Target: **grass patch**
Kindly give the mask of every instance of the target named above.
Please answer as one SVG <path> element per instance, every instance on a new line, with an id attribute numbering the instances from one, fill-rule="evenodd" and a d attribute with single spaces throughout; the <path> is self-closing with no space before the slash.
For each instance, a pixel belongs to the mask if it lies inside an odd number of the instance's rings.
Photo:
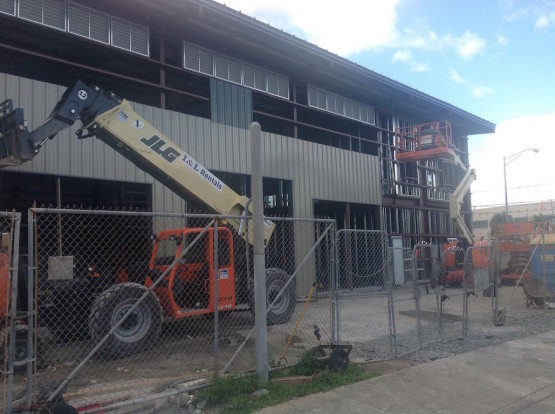
<path id="1" fill-rule="evenodd" d="M 257 375 L 251 375 L 240 377 L 230 377 L 215 380 L 213 385 L 197 392 L 195 396 L 195 402 L 206 401 L 209 406 L 218 407 L 220 414 L 249 413 L 268 406 L 276 405 L 296 397 L 300 397 L 328 390 L 377 376 L 377 374 L 365 372 L 359 365 L 349 364 L 344 374 L 330 372 L 327 368 L 328 361 L 315 358 L 307 354 L 297 365 L 279 370 L 270 373 L 270 381 L 267 386 L 268 393 L 257 398 L 251 394 L 259 389 Z M 317 374 L 311 382 L 298 384 L 272 383 L 271 378 L 280 378 L 289 376 L 310 375 Z"/>

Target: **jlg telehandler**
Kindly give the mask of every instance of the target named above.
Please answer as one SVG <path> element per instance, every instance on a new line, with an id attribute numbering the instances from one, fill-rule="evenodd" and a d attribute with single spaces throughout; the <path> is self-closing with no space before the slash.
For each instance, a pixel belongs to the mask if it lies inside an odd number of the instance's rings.
<path id="1" fill-rule="evenodd" d="M 213 250 L 216 229 L 188 228 L 165 230 L 156 235 L 150 262 L 146 265 L 131 266 L 110 276 L 110 282 L 101 284 L 74 292 L 86 314 L 83 325 L 88 325 L 90 337 L 100 340 L 155 282 L 157 284 L 103 345 L 103 351 L 116 357 L 122 357 L 150 347 L 156 342 L 163 319 L 175 320 L 201 314 L 210 314 L 216 311 L 233 311 L 239 307 L 252 306 L 251 292 L 238 292 L 238 279 L 247 277 L 236 273 L 234 255 L 233 232 L 228 226 L 218 226 L 218 251 L 217 276 L 214 264 Z M 157 179 L 180 196 L 201 202 L 222 215 L 239 217 L 251 214 L 247 198 L 236 193 L 201 164 L 158 131 L 134 111 L 128 102 L 111 93 L 78 81 L 65 92 L 46 121 L 33 130 L 29 131 L 21 108 L 13 109 L 11 99 L 0 105 L 0 167 L 13 166 L 32 160 L 47 141 L 80 119 L 82 126 L 76 133 L 79 139 L 95 136 Z M 267 303 L 276 302 L 267 315 L 268 323 L 283 323 L 289 320 L 295 308 L 295 283 L 286 285 L 290 276 L 282 269 L 272 268 L 266 271 Z M 252 243 L 252 225 L 249 232 L 241 219 L 228 218 L 229 226 L 242 237 Z M 274 229 L 274 223 L 265 220 L 265 243 L 269 240 Z M 49 304 L 64 304 L 64 298 L 49 298 Z M 161 276 L 177 258 L 179 263 L 160 280 Z M 56 313 L 71 311 L 68 309 L 56 309 Z M 216 275 L 218 279 L 217 299 L 215 285 Z M 51 326 L 52 332 L 62 326 Z M 91 277 L 98 277 L 93 269 Z M 239 298 L 248 303 L 241 304 Z"/>

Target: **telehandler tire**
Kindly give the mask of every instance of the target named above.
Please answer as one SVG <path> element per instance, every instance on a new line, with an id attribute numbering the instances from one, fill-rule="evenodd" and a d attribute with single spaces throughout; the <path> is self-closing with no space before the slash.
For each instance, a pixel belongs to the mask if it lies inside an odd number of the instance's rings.
<path id="1" fill-rule="evenodd" d="M 91 309 L 89 320 L 90 337 L 97 342 L 103 338 L 146 292 L 149 292 L 144 299 L 132 312 L 126 319 L 110 336 L 101 348 L 101 353 L 115 358 L 121 358 L 152 348 L 156 343 L 161 329 L 162 319 L 162 312 L 160 303 L 155 294 L 142 285 L 134 283 L 123 283 L 111 287 L 97 297 Z"/>
<path id="2" fill-rule="evenodd" d="M 267 324 L 270 325 L 285 323 L 289 321 L 295 309 L 296 301 L 295 284 L 291 283 L 286 289 L 274 305 L 267 314 Z M 266 302 L 268 307 L 272 303 L 288 280 L 290 276 L 287 273 L 280 269 L 274 268 L 266 269 Z"/>

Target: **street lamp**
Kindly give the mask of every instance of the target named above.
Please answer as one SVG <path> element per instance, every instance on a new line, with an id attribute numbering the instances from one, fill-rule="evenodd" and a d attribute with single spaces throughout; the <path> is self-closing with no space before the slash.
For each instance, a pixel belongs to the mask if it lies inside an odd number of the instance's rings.
<path id="1" fill-rule="evenodd" d="M 540 150 L 536 148 L 529 148 L 520 151 L 511 155 L 503 157 L 504 163 L 504 179 L 505 201 L 505 222 L 509 221 L 508 198 L 507 190 L 506 167 L 508 164 L 515 160 L 526 151 L 532 151 L 537 154 Z"/>

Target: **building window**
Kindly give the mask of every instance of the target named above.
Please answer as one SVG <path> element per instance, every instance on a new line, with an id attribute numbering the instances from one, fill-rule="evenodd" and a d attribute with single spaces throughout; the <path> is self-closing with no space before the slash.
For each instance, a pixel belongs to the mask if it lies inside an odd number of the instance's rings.
<path id="1" fill-rule="evenodd" d="M 8 14 L 13 16 L 14 14 L 15 16 L 16 8 L 16 1 L 14 0 L 0 0 L 0 13 Z"/>
<path id="2" fill-rule="evenodd" d="M 67 0 L 0 0 L 0 13 L 15 15 L 22 19 L 68 32 L 72 34 L 107 44 L 149 57 L 149 28 L 98 11 Z"/>
<path id="3" fill-rule="evenodd" d="M 488 221 L 486 220 L 479 220 L 473 222 L 473 228 L 476 229 L 487 229 L 488 227 Z"/>
<path id="4" fill-rule="evenodd" d="M 65 0 L 18 0 L 18 17 L 27 20 L 47 26 L 62 30 L 66 30 L 66 9 Z"/>
<path id="5" fill-rule="evenodd" d="M 316 108 L 365 123 L 375 125 L 375 115 L 373 107 L 363 104 L 342 96 L 308 85 L 308 102 L 309 106 Z"/>
<path id="6" fill-rule="evenodd" d="M 112 31 L 111 44 L 114 46 L 140 54 L 149 56 L 149 52 L 148 48 L 149 44 L 148 39 L 149 39 L 148 28 L 134 24 L 128 21 L 116 17 L 112 17 L 111 22 L 111 33 Z"/>
<path id="7" fill-rule="evenodd" d="M 75 3 L 69 2 L 68 7 L 68 31 L 73 34 L 74 34 L 107 44 L 110 44 L 110 16 L 107 14 L 99 12 Z"/>
<path id="8" fill-rule="evenodd" d="M 187 42 L 184 42 L 184 68 L 190 70 L 231 82 L 239 84 L 252 89 L 280 97 L 285 99 L 289 99 L 289 81 L 288 77 L 274 73 L 252 65 L 221 55 Z"/>

